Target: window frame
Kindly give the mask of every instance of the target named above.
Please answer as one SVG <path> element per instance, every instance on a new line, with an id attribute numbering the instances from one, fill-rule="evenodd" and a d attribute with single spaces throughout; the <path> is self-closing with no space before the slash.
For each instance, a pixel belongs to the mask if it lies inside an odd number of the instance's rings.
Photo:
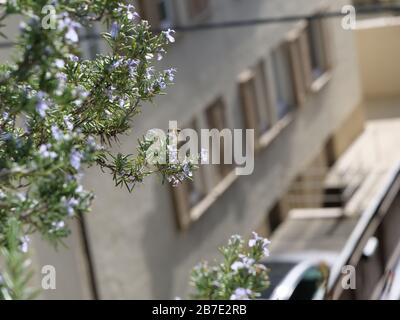
<path id="1" fill-rule="evenodd" d="M 211 14 L 211 1 L 209 0 L 186 0 L 185 3 L 187 15 L 191 21 L 198 22 L 202 21 L 209 17 Z M 193 3 L 197 1 L 201 1 L 205 3 L 204 7 L 201 11 L 195 12 L 196 8 L 195 8 Z"/>
<path id="2" fill-rule="evenodd" d="M 226 105 L 224 99 L 221 97 L 219 97 L 210 104 L 208 106 L 205 110 L 206 121 L 208 129 L 216 129 L 220 131 L 228 128 L 226 114 Z M 231 164 L 224 164 L 224 154 L 225 140 L 221 140 L 224 142 L 220 144 L 220 156 L 221 164 L 217 165 L 214 165 L 214 167 L 217 166 L 217 172 L 219 176 L 218 183 L 226 177 L 233 169 Z M 211 160 L 212 154 L 213 150 L 209 150 L 209 156 Z M 216 113 L 219 108 L 219 114 Z M 233 147 L 231 144 L 231 148 Z"/>
<path id="3" fill-rule="evenodd" d="M 177 224 L 181 231 L 185 231 L 206 212 L 219 197 L 221 195 L 225 192 L 238 177 L 235 173 L 233 164 L 228 164 L 225 166 L 227 171 L 223 176 L 221 173 L 221 169 L 215 166 L 210 168 L 212 172 L 212 176 L 215 176 L 214 172 L 218 173 L 218 180 L 214 186 L 212 183 L 209 172 L 206 172 L 206 168 L 198 168 L 202 171 L 202 175 L 205 193 L 197 203 L 191 206 L 189 199 L 189 192 L 186 181 L 177 187 L 170 186 Z M 216 106 L 222 109 L 223 113 L 223 122 L 214 127 L 219 130 L 227 128 L 226 105 L 222 96 L 220 96 L 205 108 L 204 113 L 206 126 L 210 129 L 209 116 L 210 118 L 210 111 Z M 222 156 L 221 159 L 223 159 L 223 144 L 221 143 Z M 196 118 L 195 119 L 191 122 L 198 123 Z M 209 159 L 211 155 L 211 152 L 209 152 Z"/>
<path id="4" fill-rule="evenodd" d="M 170 192 L 172 195 L 173 202 L 177 220 L 178 226 L 182 230 L 186 230 L 190 225 L 193 221 L 191 213 L 193 209 L 207 197 L 208 191 L 205 171 L 203 166 L 199 163 L 199 167 L 195 172 L 200 175 L 201 182 L 203 190 L 201 195 L 199 199 L 196 203 L 191 203 L 190 198 L 191 197 L 190 190 L 190 183 L 194 183 L 194 181 L 185 181 L 176 187 L 170 186 Z M 185 128 L 190 128 L 194 130 L 199 133 L 198 127 L 198 123 L 196 117 L 190 122 L 189 126 L 185 126 Z"/>
<path id="5" fill-rule="evenodd" d="M 315 93 L 319 91 L 328 83 L 332 76 L 332 70 L 334 66 L 333 57 L 333 50 L 332 41 L 333 43 L 332 28 L 329 19 L 319 18 L 314 19 L 308 19 L 306 26 L 306 30 L 304 31 L 307 35 L 309 47 L 309 59 L 311 59 L 314 47 L 310 37 L 311 28 L 316 25 L 318 26 L 320 35 L 318 43 L 321 47 L 320 49 L 323 53 L 323 58 L 321 73 L 317 76 L 312 76 L 312 81 L 309 87 L 310 92 Z M 313 13 L 316 15 L 325 13 L 329 10 L 328 6 L 322 6 Z M 312 60 L 310 60 L 311 66 L 311 75 L 313 72 Z"/>
<path id="6" fill-rule="evenodd" d="M 298 106 L 298 102 L 296 98 L 296 91 L 295 82 L 293 76 L 293 72 L 290 49 L 289 43 L 286 38 L 271 50 L 271 61 L 273 64 L 272 72 L 273 76 L 272 80 L 274 85 L 274 98 L 273 107 L 275 111 L 276 121 L 278 122 L 296 110 Z M 285 55 L 280 59 L 284 59 L 287 69 L 288 67 L 287 73 L 284 74 L 285 82 L 288 81 L 287 85 L 291 86 L 285 89 L 290 90 L 290 99 L 293 100 L 288 103 L 286 107 L 288 109 L 284 115 L 279 115 L 279 93 L 280 89 L 278 87 L 279 77 L 281 76 L 277 70 L 277 65 L 275 64 L 279 53 Z"/>
<path id="7" fill-rule="evenodd" d="M 151 25 L 155 28 L 165 29 L 173 26 L 176 21 L 177 17 L 177 12 L 174 0 L 137 0 L 138 10 L 143 19 L 148 20 Z M 160 13 L 159 6 L 161 2 L 165 2 L 167 10 L 171 16 L 163 21 Z M 168 22 L 164 22 L 168 20 Z"/>

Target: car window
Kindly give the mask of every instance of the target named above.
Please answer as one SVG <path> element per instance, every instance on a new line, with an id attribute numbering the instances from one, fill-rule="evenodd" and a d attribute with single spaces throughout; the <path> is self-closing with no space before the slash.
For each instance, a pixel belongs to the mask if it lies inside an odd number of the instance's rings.
<path id="1" fill-rule="evenodd" d="M 292 297 L 291 295 L 290 300 L 312 300 L 318 290 L 322 284 L 324 279 L 322 272 L 316 267 L 311 267 L 304 273 L 300 281 L 293 292 Z"/>
<path id="2" fill-rule="evenodd" d="M 271 295 L 274 290 L 284 278 L 296 265 L 295 263 L 287 262 L 269 262 L 264 264 L 269 270 L 269 280 L 270 284 L 268 288 L 263 292 L 262 293 L 260 299 L 269 299 Z"/>

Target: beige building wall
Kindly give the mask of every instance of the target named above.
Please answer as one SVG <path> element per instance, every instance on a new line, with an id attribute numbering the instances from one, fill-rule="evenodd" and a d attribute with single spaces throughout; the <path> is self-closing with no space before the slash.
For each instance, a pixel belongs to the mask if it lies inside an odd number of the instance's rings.
<path id="1" fill-rule="evenodd" d="M 252 175 L 239 177 L 229 187 L 186 232 L 179 231 L 176 222 L 176 215 L 169 188 L 160 184 L 160 179 L 150 178 L 132 193 L 115 188 L 110 176 L 102 174 L 95 168 L 87 173 L 87 186 L 93 189 L 97 195 L 92 213 L 88 218 L 89 232 L 100 294 L 101 298 L 173 298 L 177 296 L 187 297 L 189 273 L 192 267 L 202 259 L 212 260 L 217 257 L 217 247 L 225 243 L 229 236 L 237 233 L 246 235 L 256 228 L 300 171 L 316 157 L 331 135 L 360 103 L 361 93 L 358 77 L 358 68 L 353 31 L 343 31 L 339 19 L 332 19 L 332 52 L 334 63 L 330 81 L 318 92 L 308 97 L 303 107 L 292 114 L 292 119 L 256 157 L 255 170 Z M 270 64 L 270 53 L 293 27 L 296 23 L 285 23 L 256 27 L 227 29 L 181 34 L 163 62 L 164 66 L 178 66 L 177 84 L 170 88 L 167 95 L 156 101 L 156 106 L 146 106 L 141 117 L 136 119 L 134 133 L 121 139 L 121 146 L 115 149 L 131 152 L 135 149 L 137 136 L 152 128 L 168 128 L 168 120 L 178 120 L 178 124 L 187 124 L 195 117 L 204 123 L 204 109 L 220 95 L 225 99 L 229 128 L 240 128 L 242 124 L 237 78 L 245 69 L 254 65 L 263 57 Z M 280 0 L 262 1 L 233 1 L 220 0 L 212 2 L 212 14 L 209 21 L 221 21 L 296 14 L 311 14 L 321 4 L 328 4 L 332 10 L 338 10 L 349 1 Z"/>
<path id="2" fill-rule="evenodd" d="M 356 36 L 358 56 L 363 94 L 363 106 L 367 114 L 370 119 L 387 118 L 400 117 L 400 66 L 396 63 L 392 63 L 400 56 L 400 43 L 397 36 L 400 30 L 400 21 L 398 17 L 393 17 L 383 18 L 378 18 L 361 21 L 357 24 Z"/>
<path id="3" fill-rule="evenodd" d="M 330 19 L 332 67 L 329 81 L 315 93 L 308 95 L 304 105 L 293 112 L 286 123 L 270 140 L 267 146 L 256 155 L 255 170 L 252 175 L 238 177 L 211 205 L 198 220 L 185 232 L 180 231 L 176 222 L 176 214 L 169 186 L 161 185 L 161 180 L 155 177 L 149 178 L 131 194 L 114 186 L 112 178 L 95 167 L 87 171 L 85 185 L 96 193 L 93 212 L 86 216 L 91 253 L 100 298 L 107 299 L 119 298 L 126 299 L 186 297 L 189 291 L 188 283 L 190 268 L 203 259 L 212 260 L 217 257 L 217 247 L 225 243 L 231 234 L 247 235 L 259 226 L 260 222 L 287 190 L 294 178 L 319 155 L 328 140 L 354 111 L 361 101 L 361 95 L 354 32 L 342 30 L 340 19 Z M 177 120 L 179 125 L 185 125 L 196 118 L 202 126 L 205 122 L 205 108 L 220 96 L 225 101 L 228 128 L 243 128 L 243 120 L 238 89 L 238 75 L 264 58 L 269 74 L 272 70 L 271 51 L 277 47 L 297 23 L 283 23 L 255 27 L 223 29 L 180 34 L 161 65 L 178 67 L 177 83 L 168 90 L 168 94 L 155 101 L 155 106 L 150 105 L 143 107 L 143 113 L 135 120 L 132 134 L 121 137 L 121 146 L 115 146 L 115 151 L 134 152 L 138 137 L 151 128 L 168 128 L 168 120 Z M 247 1 L 211 0 L 212 7 L 209 22 L 225 21 L 313 13 L 322 5 L 327 5 L 331 11 L 338 10 L 349 0 L 257 0 Z M 72 239 L 71 252 L 59 260 L 68 259 L 65 263 L 58 264 L 64 273 L 74 278 L 74 288 L 60 287 L 57 297 L 91 297 L 89 278 L 86 272 L 88 268 L 80 232 L 77 228 Z M 39 266 L 54 258 L 43 258 L 38 248 Z M 178 11 L 183 12 L 184 0 L 176 0 Z M 187 18 L 183 18 L 182 23 L 189 22 Z M 275 86 L 270 80 L 268 86 Z"/>
<path id="4" fill-rule="evenodd" d="M 400 97 L 400 65 L 392 62 L 396 61 L 400 55 L 400 41 L 398 40 L 400 29 L 400 20 L 397 16 L 392 18 L 388 18 L 372 19 L 361 21 L 357 24 L 356 39 L 358 48 L 361 79 L 363 91 L 366 99 L 374 99 L 388 97 Z"/>

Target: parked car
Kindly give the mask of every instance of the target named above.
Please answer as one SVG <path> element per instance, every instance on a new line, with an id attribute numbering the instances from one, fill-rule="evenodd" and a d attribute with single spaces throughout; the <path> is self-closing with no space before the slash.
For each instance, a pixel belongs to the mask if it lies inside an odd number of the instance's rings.
<path id="1" fill-rule="evenodd" d="M 300 252 L 286 255 L 275 256 L 263 262 L 263 263 L 269 270 L 270 285 L 268 289 L 262 293 L 261 299 L 280 300 L 320 300 L 324 299 L 325 293 L 325 286 L 329 276 L 329 270 L 334 261 L 336 254 L 324 252 Z"/>

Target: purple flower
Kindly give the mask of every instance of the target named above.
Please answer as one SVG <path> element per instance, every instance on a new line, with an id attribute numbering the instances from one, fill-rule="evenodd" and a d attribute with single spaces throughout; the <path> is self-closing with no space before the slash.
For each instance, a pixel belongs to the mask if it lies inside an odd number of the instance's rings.
<path id="1" fill-rule="evenodd" d="M 120 98 L 119 101 L 119 107 L 122 108 L 125 106 L 126 100 L 124 98 Z"/>
<path id="2" fill-rule="evenodd" d="M 112 38 L 115 39 L 117 38 L 119 33 L 120 27 L 118 23 L 117 22 L 113 22 L 111 27 L 111 31 L 110 33 Z"/>
<path id="3" fill-rule="evenodd" d="M 48 145 L 42 144 L 39 148 L 39 154 L 44 158 L 49 158 L 54 159 L 58 156 L 57 155 L 54 151 L 49 151 L 50 145 Z"/>
<path id="4" fill-rule="evenodd" d="M 255 262 L 255 260 L 242 255 L 240 257 L 241 260 L 240 261 L 236 261 L 231 265 L 231 269 L 236 272 L 241 269 L 246 269 L 250 272 L 248 273 L 252 273 L 253 266 Z"/>
<path id="5" fill-rule="evenodd" d="M 127 16 L 128 20 L 131 20 L 132 21 L 136 19 L 136 18 L 140 18 L 139 14 L 135 11 L 135 7 L 133 5 L 129 4 L 127 7 Z"/>
<path id="6" fill-rule="evenodd" d="M 20 249 L 23 253 L 27 253 L 28 252 L 30 239 L 28 236 L 24 236 L 20 239 L 21 243 L 20 245 Z"/>
<path id="7" fill-rule="evenodd" d="M 71 166 L 77 170 L 79 170 L 81 165 L 81 161 L 83 156 L 82 155 L 79 151 L 75 150 L 71 152 L 70 158 L 70 162 Z"/>
<path id="8" fill-rule="evenodd" d="M 69 217 L 73 216 L 75 212 L 75 208 L 79 205 L 79 201 L 77 199 L 73 198 L 66 200 L 65 202 L 65 206 L 67 210 L 67 213 Z"/>
<path id="9" fill-rule="evenodd" d="M 57 126 L 53 125 L 51 128 L 52 135 L 56 141 L 59 141 L 63 139 L 64 137 L 64 136 L 62 132 Z"/>
<path id="10" fill-rule="evenodd" d="M 157 60 L 160 61 L 163 59 L 163 56 L 166 52 L 162 47 L 159 52 L 157 54 Z"/>
<path id="11" fill-rule="evenodd" d="M 118 68 L 121 64 L 123 61 L 124 60 L 120 59 L 112 63 L 111 68 L 114 69 Z"/>
<path id="12" fill-rule="evenodd" d="M 39 100 L 36 105 L 36 110 L 43 119 L 46 115 L 46 112 L 49 108 L 48 104 L 43 100 L 39 99 Z"/>
<path id="13" fill-rule="evenodd" d="M 57 222 L 53 222 L 52 224 L 53 229 L 54 227 L 54 231 L 57 231 L 65 227 L 65 222 L 63 221 L 59 221 Z"/>
<path id="14" fill-rule="evenodd" d="M 69 28 L 66 34 L 65 33 L 65 38 L 70 41 L 75 43 L 79 41 L 79 37 L 77 33 L 74 28 Z"/>
<path id="15" fill-rule="evenodd" d="M 91 93 L 82 86 L 78 86 L 76 89 L 75 93 L 76 93 L 77 98 L 84 99 L 86 99 L 89 95 Z"/>
<path id="16" fill-rule="evenodd" d="M 167 86 L 165 82 L 161 77 L 157 82 L 159 86 L 163 91 Z"/>
<path id="17" fill-rule="evenodd" d="M 3 115 L 2 116 L 4 121 L 7 121 L 9 117 L 9 113 L 7 112 L 3 112 Z"/>
<path id="18" fill-rule="evenodd" d="M 153 77 L 154 71 L 154 67 L 149 67 L 146 71 L 146 77 L 148 80 L 151 79 L 152 75 Z"/>
<path id="19" fill-rule="evenodd" d="M 21 31 L 25 31 L 27 29 L 28 25 L 24 22 L 20 22 L 19 25 L 20 32 Z"/>
<path id="20" fill-rule="evenodd" d="M 232 295 L 231 294 L 230 300 L 249 300 L 252 293 L 253 292 L 249 289 L 243 288 L 237 288 Z"/>
<path id="21" fill-rule="evenodd" d="M 181 182 L 181 180 L 179 179 L 180 178 L 173 175 L 168 177 L 168 181 L 172 184 L 172 187 L 177 187 Z"/>
<path id="22" fill-rule="evenodd" d="M 55 62 L 56 67 L 60 69 L 64 68 L 65 64 L 64 60 L 60 59 L 56 59 Z"/>
<path id="23" fill-rule="evenodd" d="M 183 171 L 186 176 L 188 177 L 192 177 L 193 175 L 192 170 L 191 172 L 190 166 L 189 164 L 185 164 L 183 167 Z"/>
<path id="24" fill-rule="evenodd" d="M 67 129 L 71 131 L 71 129 L 72 131 L 74 126 L 73 123 L 71 121 L 71 117 L 69 116 L 64 116 L 63 118 L 65 126 L 66 124 Z"/>
<path id="25" fill-rule="evenodd" d="M 256 232 L 253 232 L 253 238 L 249 240 L 248 244 L 250 248 L 254 247 L 255 246 L 258 244 L 260 244 L 264 254 L 264 256 L 269 256 L 269 249 L 268 247 L 271 242 L 268 239 L 261 237 L 260 238 Z"/>
<path id="26" fill-rule="evenodd" d="M 60 72 L 59 71 L 56 75 L 57 80 L 60 82 L 61 82 L 65 83 L 67 80 L 67 75 L 64 73 Z"/>
<path id="27" fill-rule="evenodd" d="M 171 68 L 169 69 L 168 69 L 165 71 L 168 78 L 170 82 L 174 81 L 175 77 L 176 70 L 175 68 Z"/>
<path id="28" fill-rule="evenodd" d="M 106 89 L 106 94 L 110 102 L 113 102 L 115 98 L 114 93 L 116 89 L 115 87 L 111 86 L 111 87 Z"/>
<path id="29" fill-rule="evenodd" d="M 64 17 L 59 23 L 59 29 L 63 30 L 66 29 L 65 38 L 67 40 L 71 42 L 75 43 L 79 41 L 79 37 L 77 32 L 76 29 L 81 27 L 81 24 L 74 21 L 70 18 L 69 17 L 67 13 L 63 14 L 63 18 Z"/>
<path id="30" fill-rule="evenodd" d="M 139 60 L 133 59 L 128 59 L 127 61 L 127 65 L 129 69 L 130 74 L 132 75 L 136 70 L 139 63 Z"/>
<path id="31" fill-rule="evenodd" d="M 236 261 L 231 265 L 231 269 L 236 272 L 239 270 L 244 268 L 244 266 L 242 262 L 240 261 Z"/>
<path id="32" fill-rule="evenodd" d="M 168 42 L 173 43 L 175 42 L 175 39 L 173 35 L 175 32 L 174 30 L 168 29 L 167 31 L 163 31 L 164 35 L 165 35 Z"/>
<path id="33" fill-rule="evenodd" d="M 75 55 L 71 54 L 70 53 L 69 58 L 70 60 L 74 62 L 78 62 L 79 61 L 79 57 Z"/>

